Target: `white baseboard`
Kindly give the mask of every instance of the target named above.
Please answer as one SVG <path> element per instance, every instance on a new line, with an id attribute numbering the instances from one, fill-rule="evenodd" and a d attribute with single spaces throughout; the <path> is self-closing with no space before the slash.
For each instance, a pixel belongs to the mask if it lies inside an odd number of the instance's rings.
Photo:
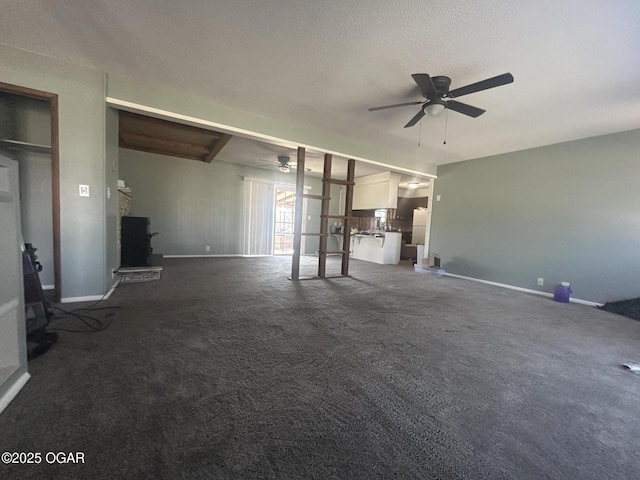
<path id="1" fill-rule="evenodd" d="M 61 298 L 61 303 L 75 303 L 79 302 L 98 301 L 102 299 L 104 295 L 90 295 L 92 296 L 70 297 Z"/>
<path id="2" fill-rule="evenodd" d="M 481 279 L 470 277 L 449 273 L 448 272 L 444 275 L 451 277 L 458 278 L 500 287 L 518 291 L 552 298 L 553 294 L 525 288 Z M 570 302 L 592 306 L 601 306 L 604 304 L 601 303 L 570 297 Z"/>
<path id="3" fill-rule="evenodd" d="M 0 413 L 4 410 L 15 397 L 23 387 L 26 383 L 29 380 L 30 376 L 28 372 L 24 372 L 14 383 L 6 392 L 5 394 L 0 397 Z"/>
<path id="4" fill-rule="evenodd" d="M 121 279 L 119 278 L 114 281 L 114 283 L 111 288 L 103 295 L 96 295 L 76 297 L 69 297 L 61 298 L 61 303 L 72 303 L 94 301 L 99 301 L 108 299 L 116 288 L 120 285 Z"/>
<path id="5" fill-rule="evenodd" d="M 243 257 L 243 255 L 241 254 L 215 254 L 211 255 L 163 255 L 163 258 L 208 258 L 229 257 Z"/>
<path id="6" fill-rule="evenodd" d="M 119 285 L 121 281 L 121 280 L 119 277 L 114 283 L 107 293 L 105 294 L 104 299 L 104 300 L 108 299 L 115 290 Z"/>

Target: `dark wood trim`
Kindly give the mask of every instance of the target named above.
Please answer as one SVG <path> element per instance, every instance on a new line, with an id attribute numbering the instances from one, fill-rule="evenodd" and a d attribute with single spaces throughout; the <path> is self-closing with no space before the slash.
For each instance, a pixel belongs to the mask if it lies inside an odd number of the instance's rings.
<path id="1" fill-rule="evenodd" d="M 328 223 L 330 203 L 331 174 L 332 166 L 332 155 L 328 153 L 324 155 L 324 164 L 322 190 L 322 194 L 323 198 L 321 204 L 321 212 L 320 233 L 321 233 L 319 245 L 318 277 L 323 278 L 326 276 L 326 262 L 328 238 L 327 233 L 329 233 L 329 227 Z"/>
<path id="2" fill-rule="evenodd" d="M 297 152 L 296 190 L 294 218 L 294 234 L 293 245 L 292 268 L 290 279 L 295 281 L 299 280 L 300 259 L 301 255 L 302 233 L 303 215 L 302 217 L 303 204 L 304 184 L 305 150 L 303 147 L 298 147 Z"/>
<path id="3" fill-rule="evenodd" d="M 60 180 L 59 157 L 59 115 L 58 96 L 56 95 L 50 99 L 51 111 L 51 153 L 52 175 L 52 213 L 53 237 L 54 259 L 54 302 L 61 302 L 61 287 L 62 283 L 61 266 L 61 241 L 60 237 L 61 227 L 60 196 Z"/>
<path id="4" fill-rule="evenodd" d="M 0 91 L 7 93 L 15 94 L 43 100 L 51 101 L 55 97 L 57 100 L 58 95 L 52 93 L 29 88 L 0 82 Z"/>
<path id="5" fill-rule="evenodd" d="M 61 298 L 61 286 L 62 282 L 61 267 L 60 222 L 60 181 L 59 158 L 59 107 L 57 94 L 34 89 L 0 82 L 0 91 L 7 93 L 19 95 L 47 101 L 50 103 L 51 117 L 51 143 L 52 207 L 53 248 L 54 266 L 54 301 L 59 302 Z"/>
<path id="6" fill-rule="evenodd" d="M 344 180 L 338 179 L 330 179 L 330 183 L 340 185 L 350 186 L 355 185 L 355 181 Z"/>
<path id="7" fill-rule="evenodd" d="M 353 216 L 339 215 L 326 215 L 326 218 L 329 219 L 339 219 L 348 220 L 354 218 Z"/>
<path id="8" fill-rule="evenodd" d="M 210 152 L 204 157 L 203 161 L 210 164 L 225 146 L 232 137 L 231 135 L 227 134 L 222 134 L 220 138 L 216 140 L 212 146 Z"/>
<path id="9" fill-rule="evenodd" d="M 300 277 L 296 280 L 302 281 L 313 280 L 320 280 L 320 279 L 324 280 L 333 279 L 347 278 L 350 276 L 338 275 L 333 275 L 329 276 L 322 277 L 314 276 Z M 288 277 L 289 280 L 292 280 L 292 277 Z"/>
<path id="10" fill-rule="evenodd" d="M 344 230 L 345 234 L 343 238 L 343 249 L 346 253 L 342 257 L 341 273 L 344 277 L 349 275 L 349 262 L 350 237 L 350 233 L 352 225 L 352 206 L 354 193 L 355 177 L 355 160 L 349 158 L 348 162 L 347 177 L 347 182 L 345 198 L 345 213 Z"/>
<path id="11" fill-rule="evenodd" d="M 187 156 L 202 157 L 209 154 L 210 151 L 209 147 L 190 144 L 173 140 L 169 140 L 124 132 L 120 132 L 120 147 L 134 149 L 146 149 L 162 151 L 167 150 L 166 155 L 179 155 L 184 152 Z"/>
<path id="12" fill-rule="evenodd" d="M 175 153 L 159 148 L 155 148 L 140 146 L 136 146 L 131 144 L 127 144 L 120 142 L 119 147 L 121 148 L 155 154 L 173 157 L 178 158 L 188 159 L 198 161 L 202 161 L 202 156 L 191 155 L 180 153 Z"/>

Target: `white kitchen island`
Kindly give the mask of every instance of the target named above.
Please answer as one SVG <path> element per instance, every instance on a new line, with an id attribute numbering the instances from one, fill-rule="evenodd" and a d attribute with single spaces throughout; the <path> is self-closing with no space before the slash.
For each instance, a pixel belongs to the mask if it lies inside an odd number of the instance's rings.
<path id="1" fill-rule="evenodd" d="M 366 235 L 358 234 L 351 235 L 351 258 L 381 264 L 398 264 L 400 260 L 401 242 L 401 232 L 381 232 L 379 233 Z"/>

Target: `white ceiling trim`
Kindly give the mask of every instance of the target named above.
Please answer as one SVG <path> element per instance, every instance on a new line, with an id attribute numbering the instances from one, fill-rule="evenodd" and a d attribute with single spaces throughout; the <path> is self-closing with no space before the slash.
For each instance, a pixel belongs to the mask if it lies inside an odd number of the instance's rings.
<path id="1" fill-rule="evenodd" d="M 176 120 L 182 123 L 194 126 L 206 126 L 221 132 L 239 136 L 253 140 L 266 142 L 290 148 L 295 148 L 302 147 L 306 149 L 315 150 L 377 166 L 396 172 L 406 173 L 421 177 L 437 179 L 436 175 L 396 166 L 356 156 L 311 145 L 298 143 L 293 141 L 272 136 L 202 119 L 136 103 L 111 97 L 106 97 L 106 103 L 111 106 L 120 110 L 128 111 L 134 113 L 146 114 L 155 118 L 167 120 Z"/>

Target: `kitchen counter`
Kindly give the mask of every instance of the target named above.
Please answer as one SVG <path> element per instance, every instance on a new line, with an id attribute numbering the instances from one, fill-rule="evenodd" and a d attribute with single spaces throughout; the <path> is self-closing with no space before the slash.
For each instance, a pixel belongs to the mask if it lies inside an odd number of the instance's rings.
<path id="1" fill-rule="evenodd" d="M 401 240 L 402 232 L 397 232 L 375 231 L 377 232 L 361 233 L 351 235 L 350 249 L 351 253 L 351 258 L 381 264 L 398 264 L 400 260 Z M 342 235 L 337 235 L 341 239 Z"/>

